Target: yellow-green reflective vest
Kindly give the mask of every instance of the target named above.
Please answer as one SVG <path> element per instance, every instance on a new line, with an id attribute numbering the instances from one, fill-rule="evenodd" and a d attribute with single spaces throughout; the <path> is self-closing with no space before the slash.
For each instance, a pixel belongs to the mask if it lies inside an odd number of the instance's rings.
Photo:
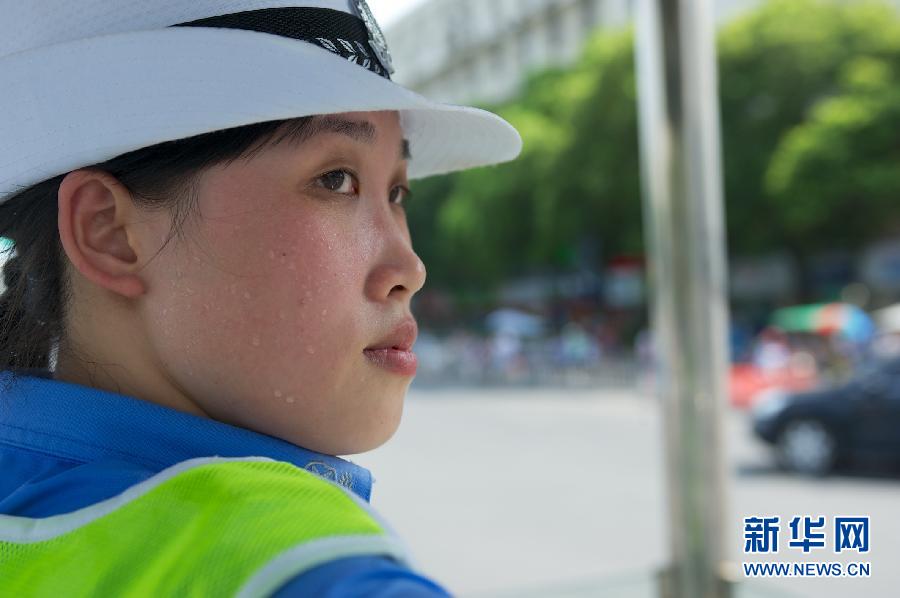
<path id="1" fill-rule="evenodd" d="M 406 562 L 400 543 L 362 500 L 340 486 L 290 464 L 263 458 L 232 459 L 212 458 L 185 461 L 158 474 L 115 497 L 71 513 L 38 519 L 0 515 L 0 596 L 74 597 L 89 596 L 198 596 L 267 596 L 306 570 L 335 559 L 363 555 L 384 555 Z"/>

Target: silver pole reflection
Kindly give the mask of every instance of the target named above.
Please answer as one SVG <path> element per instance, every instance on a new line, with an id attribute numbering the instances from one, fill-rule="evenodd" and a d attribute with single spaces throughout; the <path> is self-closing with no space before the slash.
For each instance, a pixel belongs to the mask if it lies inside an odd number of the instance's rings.
<path id="1" fill-rule="evenodd" d="M 721 577 L 726 559 L 724 542 L 725 530 L 724 464 L 720 420 L 726 393 L 725 373 L 728 362 L 726 264 L 721 182 L 719 118 L 713 11 L 711 0 L 638 0 L 636 40 L 645 231 L 650 257 L 653 326 L 658 364 L 658 386 L 663 402 L 672 565 L 661 576 L 662 596 L 677 598 L 720 598 L 730 595 L 730 586 Z"/>

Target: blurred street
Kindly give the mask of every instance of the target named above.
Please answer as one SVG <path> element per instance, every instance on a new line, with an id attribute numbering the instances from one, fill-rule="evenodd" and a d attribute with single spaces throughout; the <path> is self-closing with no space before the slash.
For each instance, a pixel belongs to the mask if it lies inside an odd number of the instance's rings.
<path id="1" fill-rule="evenodd" d="M 427 390 L 412 388 L 400 430 L 386 446 L 353 460 L 371 469 L 376 478 L 372 502 L 407 541 L 420 567 L 444 583 L 452 592 L 467 596 L 650 596 L 650 577 L 666 560 L 665 495 L 661 423 L 656 400 L 632 390 L 468 389 Z M 777 471 L 767 448 L 752 437 L 743 413 L 728 411 L 726 422 L 728 449 L 731 557 L 738 565 L 743 559 L 743 516 L 781 516 L 784 528 L 792 515 L 871 516 L 871 552 L 854 559 L 872 562 L 870 579 L 769 579 L 754 582 L 741 596 L 848 596 L 885 597 L 895 595 L 900 579 L 895 556 L 900 553 L 900 474 L 889 471 L 843 471 L 817 481 Z M 767 555 L 767 561 L 849 561 L 828 548 L 810 556 L 784 546 L 778 555 Z"/>

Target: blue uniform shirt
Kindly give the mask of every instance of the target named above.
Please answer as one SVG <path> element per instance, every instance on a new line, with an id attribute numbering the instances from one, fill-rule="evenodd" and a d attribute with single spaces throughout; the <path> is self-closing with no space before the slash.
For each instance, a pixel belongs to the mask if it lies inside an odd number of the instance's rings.
<path id="1" fill-rule="evenodd" d="M 345 460 L 308 451 L 278 439 L 122 395 L 52 379 L 50 371 L 28 371 L 13 379 L 11 372 L 0 372 L 0 514 L 39 518 L 70 512 L 109 498 L 175 464 L 188 459 L 213 456 L 228 457 L 260 456 L 292 463 L 341 484 L 368 502 L 373 482 L 369 471 Z M 404 597 L 431 597 L 448 595 L 439 586 L 386 557 L 353 557 L 335 561 L 302 574 L 279 590 L 277 597 L 313 596 L 335 598 L 347 596 Z"/>

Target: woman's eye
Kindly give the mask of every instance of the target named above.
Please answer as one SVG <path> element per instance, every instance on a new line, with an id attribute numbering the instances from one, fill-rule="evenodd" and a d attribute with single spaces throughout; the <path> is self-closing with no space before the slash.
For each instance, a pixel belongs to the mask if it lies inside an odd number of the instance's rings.
<path id="1" fill-rule="evenodd" d="M 350 195 L 357 192 L 357 186 L 354 176 L 346 170 L 335 170 L 320 176 L 317 180 L 318 184 L 330 191 L 337 193 Z"/>
<path id="2" fill-rule="evenodd" d="M 393 204 L 397 204 L 404 205 L 409 199 L 411 195 L 410 189 L 404 186 L 397 186 L 392 189 L 389 200 Z"/>

